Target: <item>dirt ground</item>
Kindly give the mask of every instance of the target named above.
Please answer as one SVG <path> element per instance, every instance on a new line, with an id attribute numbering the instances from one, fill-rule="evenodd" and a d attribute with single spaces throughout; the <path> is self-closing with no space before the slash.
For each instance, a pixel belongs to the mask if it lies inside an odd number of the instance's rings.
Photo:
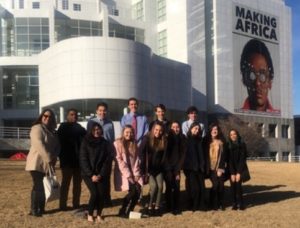
<path id="1" fill-rule="evenodd" d="M 28 215 L 29 209 L 29 199 L 32 183 L 28 172 L 24 171 L 25 161 L 16 161 L 0 160 L 0 227 L 81 227 L 171 227 L 175 228 L 180 227 L 300 227 L 300 163 L 251 162 L 248 163 L 252 179 L 244 185 L 245 203 L 247 207 L 245 211 L 231 211 L 230 199 L 229 182 L 226 183 L 226 205 L 227 207 L 225 211 L 217 211 L 197 212 L 183 211 L 182 215 L 175 216 L 169 213 L 165 214 L 161 217 L 144 218 L 139 220 L 135 220 L 123 219 L 116 216 L 124 193 L 117 193 L 112 190 L 112 195 L 114 206 L 110 208 L 105 208 L 103 212 L 105 219 L 103 224 L 89 224 L 83 217 L 83 213 L 76 213 L 72 210 L 64 212 L 58 210 L 58 201 L 51 202 L 46 205 L 46 209 L 47 213 L 41 218 L 32 217 Z M 81 203 L 86 205 L 88 198 L 88 193 L 86 188 L 83 183 L 83 189 Z M 184 200 L 184 177 L 182 176 L 181 184 L 182 196 L 182 200 Z M 206 183 L 207 189 L 210 185 L 209 182 Z M 60 170 L 58 169 L 58 175 L 60 179 Z"/>

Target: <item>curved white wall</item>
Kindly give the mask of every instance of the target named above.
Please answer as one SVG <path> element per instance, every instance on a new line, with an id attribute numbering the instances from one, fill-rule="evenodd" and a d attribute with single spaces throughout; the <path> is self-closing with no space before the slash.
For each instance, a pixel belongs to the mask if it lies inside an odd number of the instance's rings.
<path id="1" fill-rule="evenodd" d="M 153 55 L 149 47 L 139 43 L 124 39 L 101 37 L 80 37 L 62 41 L 42 52 L 39 57 L 40 108 L 46 106 L 59 102 L 76 99 L 106 98 L 115 99 L 127 99 L 132 96 L 136 97 L 141 100 L 147 101 L 153 104 L 164 103 L 168 108 L 180 110 L 185 110 L 191 103 L 191 79 L 190 66 L 186 64 L 181 63 Z"/>

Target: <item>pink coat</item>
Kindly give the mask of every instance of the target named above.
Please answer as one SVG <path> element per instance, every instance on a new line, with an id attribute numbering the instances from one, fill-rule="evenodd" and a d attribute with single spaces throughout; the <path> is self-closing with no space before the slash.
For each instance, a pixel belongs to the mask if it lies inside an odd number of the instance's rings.
<path id="1" fill-rule="evenodd" d="M 140 160 L 137 156 L 133 164 L 131 165 L 132 169 L 132 173 L 130 170 L 128 165 L 130 161 L 128 161 L 128 160 L 125 153 L 125 149 L 120 139 L 118 139 L 114 142 L 115 152 L 116 150 L 115 158 L 114 179 L 115 190 L 118 191 L 128 191 L 129 189 L 129 183 L 128 178 L 132 178 L 139 177 L 139 178 L 138 182 L 141 186 L 143 182 L 140 172 Z M 132 152 L 134 151 L 129 151 Z"/>

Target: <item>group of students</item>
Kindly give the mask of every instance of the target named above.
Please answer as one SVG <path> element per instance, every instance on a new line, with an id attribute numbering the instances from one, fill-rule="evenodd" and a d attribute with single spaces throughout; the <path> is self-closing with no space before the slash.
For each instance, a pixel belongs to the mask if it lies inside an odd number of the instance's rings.
<path id="1" fill-rule="evenodd" d="M 115 160 L 114 171 L 114 186 L 116 191 L 127 191 L 119 211 L 119 216 L 127 218 L 141 198 L 143 186 L 149 183 L 149 200 L 145 206 L 145 212 L 150 216 L 159 216 L 162 212 L 161 208 L 164 182 L 166 186 L 165 196 L 166 210 L 176 214 L 180 214 L 180 171 L 184 171 L 188 208 L 194 211 L 208 208 L 224 210 L 224 181 L 229 179 L 231 184 L 233 203 L 232 210 L 244 209 L 242 194 L 242 182 L 249 174 L 246 162 L 246 145 L 241 139 L 237 130 L 230 130 L 228 140 L 224 140 L 221 130 L 217 124 L 211 124 L 207 133 L 205 132 L 204 125 L 197 121 L 198 110 L 194 105 L 187 109 L 188 120 L 181 124 L 177 121 L 169 121 L 165 119 L 165 106 L 160 104 L 155 107 L 156 119 L 148 125 L 146 116 L 138 114 L 138 99 L 129 97 L 128 103 L 129 113 L 123 116 L 121 120 L 122 133 L 120 137 L 116 139 L 112 121 L 107 118 L 107 103 L 98 103 L 96 111 L 96 116 L 88 121 L 87 132 L 77 121 L 77 112 L 74 108 L 67 111 L 67 121 L 61 124 L 56 132 L 56 125 L 54 113 L 49 109 L 44 110 L 34 124 L 30 132 L 31 146 L 27 159 L 26 170 L 30 172 L 33 182 L 33 188 L 31 194 L 31 215 L 40 216 L 44 213 L 45 199 L 42 179 L 46 174 L 50 166 L 55 166 L 57 157 L 59 157 L 62 174 L 60 205 L 61 210 L 67 210 L 67 201 L 70 182 L 73 177 L 73 208 L 78 208 L 80 204 L 81 180 L 83 179 L 90 193 L 87 218 L 89 222 L 104 220 L 101 215 L 105 204 L 111 205 L 110 191 L 110 175 L 112 171 L 112 161 Z M 210 191 L 208 204 L 205 200 L 205 178 L 210 178 L 212 185 Z M 95 209 L 97 213 L 97 218 L 92 217 Z"/>

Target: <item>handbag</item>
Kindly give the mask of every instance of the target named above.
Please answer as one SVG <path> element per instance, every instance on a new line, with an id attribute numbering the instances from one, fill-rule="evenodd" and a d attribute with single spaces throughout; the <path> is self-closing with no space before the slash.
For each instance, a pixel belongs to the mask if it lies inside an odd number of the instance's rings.
<path id="1" fill-rule="evenodd" d="M 249 170 L 247 164 L 245 164 L 245 166 L 241 174 L 241 179 L 243 183 L 249 181 L 251 178 Z"/>
<path id="2" fill-rule="evenodd" d="M 48 175 L 45 175 L 43 179 L 43 183 L 44 187 L 45 195 L 46 202 L 57 200 L 60 198 L 60 185 L 58 181 L 53 167 L 51 165 L 48 171 Z"/>

